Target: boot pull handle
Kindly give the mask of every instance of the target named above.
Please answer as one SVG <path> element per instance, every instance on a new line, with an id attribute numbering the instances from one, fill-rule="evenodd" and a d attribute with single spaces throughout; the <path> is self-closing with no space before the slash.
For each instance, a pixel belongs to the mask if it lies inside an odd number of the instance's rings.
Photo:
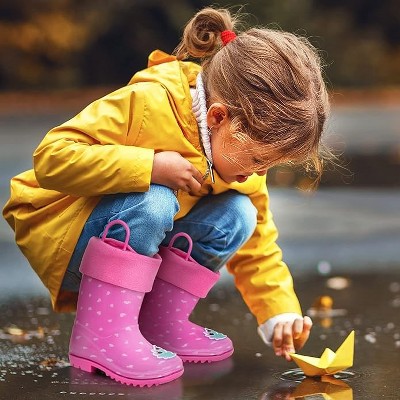
<path id="1" fill-rule="evenodd" d="M 188 234 L 184 232 L 179 232 L 173 236 L 169 243 L 168 248 L 170 250 L 173 245 L 173 244 L 178 237 L 184 237 L 188 240 L 189 246 L 188 251 L 186 254 L 185 259 L 187 262 L 189 258 L 192 251 L 193 246 L 193 242 L 192 239 L 189 234 Z"/>
<path id="2" fill-rule="evenodd" d="M 111 227 L 118 224 L 123 226 L 125 230 L 126 234 L 124 244 L 123 250 L 126 251 L 128 244 L 130 236 L 130 231 L 129 227 L 124 221 L 120 220 L 114 220 L 112 221 L 106 225 L 105 229 L 101 238 L 102 241 L 104 242 L 106 238 L 108 232 L 110 228 Z"/>

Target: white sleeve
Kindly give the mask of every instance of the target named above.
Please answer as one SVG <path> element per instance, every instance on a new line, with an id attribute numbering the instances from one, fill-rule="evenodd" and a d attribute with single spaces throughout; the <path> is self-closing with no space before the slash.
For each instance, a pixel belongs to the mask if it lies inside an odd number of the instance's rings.
<path id="1" fill-rule="evenodd" d="M 302 316 L 296 313 L 284 313 L 275 316 L 269 319 L 265 322 L 259 326 L 257 330 L 259 335 L 267 346 L 271 346 L 272 342 L 273 331 L 276 324 L 280 322 L 292 322 L 298 318 L 303 318 Z"/>

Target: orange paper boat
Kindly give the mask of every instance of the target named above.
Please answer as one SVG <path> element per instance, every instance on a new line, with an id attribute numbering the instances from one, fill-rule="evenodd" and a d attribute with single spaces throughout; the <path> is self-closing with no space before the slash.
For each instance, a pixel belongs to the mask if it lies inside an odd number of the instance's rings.
<path id="1" fill-rule="evenodd" d="M 296 354 L 289 354 L 293 360 L 302 370 L 306 376 L 314 376 L 331 375 L 347 369 L 353 365 L 354 349 L 354 331 L 352 331 L 344 341 L 340 347 L 335 352 L 328 348 L 325 349 L 320 358 L 313 357 Z"/>

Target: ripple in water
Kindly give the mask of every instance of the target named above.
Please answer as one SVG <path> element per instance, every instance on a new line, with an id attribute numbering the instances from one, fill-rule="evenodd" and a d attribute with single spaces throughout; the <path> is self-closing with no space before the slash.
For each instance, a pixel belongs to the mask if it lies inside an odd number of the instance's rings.
<path id="1" fill-rule="evenodd" d="M 282 374 L 276 375 L 277 378 L 282 380 L 289 381 L 295 381 L 300 382 L 306 378 L 307 377 L 304 373 L 300 368 L 296 368 L 283 372 Z M 351 371 L 346 370 L 348 371 L 342 371 L 329 376 L 333 378 L 342 380 L 347 381 L 358 377 L 359 375 Z M 318 379 L 318 377 L 314 378 Z"/>

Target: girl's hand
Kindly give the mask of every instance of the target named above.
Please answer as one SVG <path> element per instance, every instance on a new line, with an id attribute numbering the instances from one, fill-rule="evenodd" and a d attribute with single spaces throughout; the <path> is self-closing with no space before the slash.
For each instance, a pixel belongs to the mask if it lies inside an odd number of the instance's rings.
<path id="1" fill-rule="evenodd" d="M 308 339 L 312 325 L 311 319 L 307 316 L 303 318 L 298 318 L 291 322 L 280 322 L 275 325 L 272 342 L 273 348 L 277 356 L 281 356 L 285 358 L 289 361 L 291 360 L 290 354 L 302 348 Z"/>
<path id="2" fill-rule="evenodd" d="M 151 178 L 151 183 L 161 184 L 171 188 L 174 190 L 183 190 L 189 193 L 199 191 L 203 182 L 203 174 L 195 168 L 192 164 L 178 153 L 173 151 L 165 151 L 154 154 L 153 168 Z"/>

